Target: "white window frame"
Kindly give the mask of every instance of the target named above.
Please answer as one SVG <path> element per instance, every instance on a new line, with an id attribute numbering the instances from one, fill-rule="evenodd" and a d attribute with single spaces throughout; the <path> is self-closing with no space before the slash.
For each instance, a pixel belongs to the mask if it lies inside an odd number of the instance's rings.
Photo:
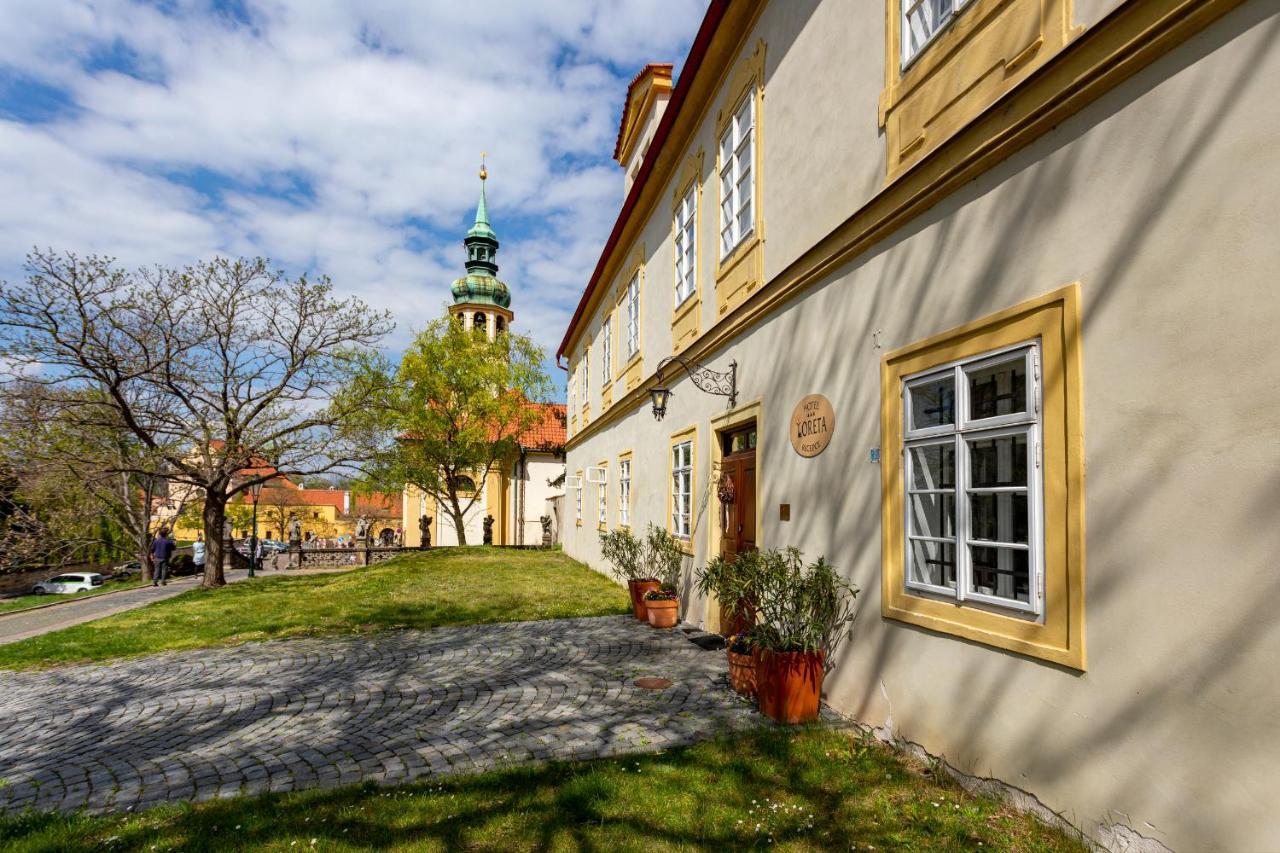
<path id="1" fill-rule="evenodd" d="M 576 412 L 576 374 L 571 374 L 567 381 L 568 412 L 572 414 Z"/>
<path id="2" fill-rule="evenodd" d="M 630 527 L 631 462 L 631 458 L 619 459 L 619 524 L 626 527 Z"/>
<path id="3" fill-rule="evenodd" d="M 698 261 L 697 256 L 696 224 L 697 220 L 697 180 L 691 183 L 688 191 L 679 204 L 674 219 L 675 247 L 675 268 L 674 303 L 677 308 L 694 296 L 697 290 L 696 274 Z"/>
<path id="4" fill-rule="evenodd" d="M 1002 611 L 1011 610 L 1042 619 L 1044 615 L 1043 463 L 1040 437 L 1043 425 L 1041 394 L 1039 341 L 1031 341 L 954 361 L 902 378 L 903 441 L 901 451 L 903 478 L 903 579 L 907 592 L 952 599 L 961 605 L 974 603 Z M 967 372 L 1009 360 L 1011 355 L 1021 353 L 1026 360 L 1026 411 L 978 419 L 970 418 Z M 975 490 L 971 486 L 971 458 L 967 445 L 971 440 L 996 438 L 1016 434 L 1027 434 L 1027 483 L 1025 487 L 992 487 Z M 986 546 L 1028 551 L 1029 583 L 1029 603 L 970 590 L 972 574 L 971 545 Z M 1016 492 L 1026 490 L 1029 516 L 1026 544 L 976 539 L 971 536 L 970 494 Z M 916 428 L 912 422 L 912 390 L 950 375 L 953 383 L 954 424 Z M 951 489 L 916 488 L 911 452 L 912 448 L 950 444 L 954 449 L 955 481 Z M 955 589 L 914 579 L 912 540 L 952 545 L 955 555 Z M 942 537 L 913 533 L 912 495 L 954 493 L 953 537 Z"/>
<path id="5" fill-rule="evenodd" d="M 602 330 L 602 341 L 601 345 L 602 355 L 602 387 L 610 386 L 612 379 L 612 316 L 606 316 Z"/>
<path id="6" fill-rule="evenodd" d="M 900 67 L 904 71 L 920 56 L 969 4 L 969 0 L 953 0 L 951 8 L 935 21 L 929 22 L 924 20 L 924 15 L 933 11 L 934 0 L 900 0 Z M 923 26 L 933 28 L 913 50 L 911 35 L 911 15 L 919 13 L 918 19 L 923 21 Z"/>
<path id="7" fill-rule="evenodd" d="M 639 294 L 639 271 L 635 271 L 628 283 L 626 301 L 627 338 L 626 339 L 628 360 L 636 355 L 639 350 L 640 341 Z"/>
<path id="8" fill-rule="evenodd" d="M 607 481 L 598 483 L 598 516 L 597 523 L 601 526 L 607 526 Z"/>
<path id="9" fill-rule="evenodd" d="M 580 525 L 583 520 L 583 489 L 580 476 L 579 481 L 575 496 L 575 521 Z"/>
<path id="10" fill-rule="evenodd" d="M 691 538 L 692 503 L 692 483 L 693 479 L 692 460 L 692 439 L 687 439 L 672 445 L 671 468 L 672 473 L 671 490 L 671 517 L 672 533 L 678 538 L 687 540 Z"/>
<path id="11" fill-rule="evenodd" d="M 719 148 L 720 156 L 720 219 L 719 238 L 721 259 L 726 258 L 754 232 L 755 212 L 754 190 L 756 105 L 754 85 L 735 110 L 720 140 Z M 744 210 L 749 207 L 751 215 L 744 217 Z"/>

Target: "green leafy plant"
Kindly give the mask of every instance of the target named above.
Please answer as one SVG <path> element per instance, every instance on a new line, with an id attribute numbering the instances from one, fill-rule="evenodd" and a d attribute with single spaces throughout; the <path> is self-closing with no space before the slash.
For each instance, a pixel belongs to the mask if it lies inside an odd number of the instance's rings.
<path id="1" fill-rule="evenodd" d="M 755 556 L 757 576 L 757 623 L 751 632 L 753 640 L 763 648 L 775 652 L 823 652 L 828 666 L 854 617 L 853 604 L 858 592 L 822 556 L 807 566 L 798 548 L 757 552 Z"/>
<path id="2" fill-rule="evenodd" d="M 627 581 L 658 580 L 651 576 L 648 566 L 644 561 L 644 543 L 638 539 L 627 529 L 617 529 L 601 533 L 599 538 L 603 558 L 611 564 L 617 577 Z"/>
<path id="3" fill-rule="evenodd" d="M 759 558 L 757 552 L 752 551 L 739 554 L 729 560 L 721 556 L 716 556 L 696 572 L 695 583 L 699 595 L 705 597 L 713 593 L 732 619 L 749 619 L 754 609 L 753 603 L 757 595 Z"/>
<path id="4" fill-rule="evenodd" d="M 672 588 L 663 587 L 655 590 L 650 590 L 644 595 L 645 600 L 652 601 L 674 601 L 679 599 L 678 593 Z"/>
<path id="5" fill-rule="evenodd" d="M 750 634 L 735 634 L 726 638 L 726 644 L 729 651 L 735 654 L 744 655 L 751 653 L 754 645 Z"/>
<path id="6" fill-rule="evenodd" d="M 643 550 L 643 563 L 653 574 L 660 583 L 663 590 L 672 593 L 677 592 L 686 554 L 681 541 L 665 529 L 650 523 L 647 527 Z"/>

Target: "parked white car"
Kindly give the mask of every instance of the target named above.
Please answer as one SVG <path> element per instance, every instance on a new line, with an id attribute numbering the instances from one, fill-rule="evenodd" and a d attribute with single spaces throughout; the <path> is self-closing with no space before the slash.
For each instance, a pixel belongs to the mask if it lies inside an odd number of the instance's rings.
<path id="1" fill-rule="evenodd" d="M 33 594 L 39 595 L 48 594 L 70 594 L 90 590 L 100 586 L 105 582 L 102 575 L 98 573 L 69 573 L 56 576 L 50 579 L 36 583 L 33 588 Z"/>

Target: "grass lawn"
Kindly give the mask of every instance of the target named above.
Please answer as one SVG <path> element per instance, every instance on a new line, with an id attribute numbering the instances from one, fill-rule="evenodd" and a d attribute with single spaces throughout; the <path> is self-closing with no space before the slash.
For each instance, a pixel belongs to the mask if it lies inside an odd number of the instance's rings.
<path id="1" fill-rule="evenodd" d="M 128 612 L 13 643 L 0 645 L 0 668 L 31 668 L 285 637 L 355 634 L 382 630 L 619 614 L 629 612 L 626 590 L 557 551 L 512 550 L 476 547 L 440 549 L 403 556 L 387 562 L 341 574 L 266 578 L 234 584 L 215 590 L 196 590 Z"/>
<path id="2" fill-rule="evenodd" d="M 138 814 L 97 817 L 36 814 L 0 819 L 0 846 L 15 851 L 90 849 L 156 851 L 275 850 L 609 850 L 731 850 L 765 848 L 786 850 L 979 851 L 1087 851 L 1081 841 L 993 800 L 975 797 L 869 738 L 824 728 L 772 729 L 655 755 L 509 770 L 393 788 L 370 785 L 162 807 Z"/>
<path id="3" fill-rule="evenodd" d="M 66 595 L 26 595 L 9 598 L 0 599 L 0 614 L 28 609 L 37 606 L 68 601 L 79 600 L 110 592 L 114 592 L 141 587 L 144 582 L 140 580 L 132 580 L 116 582 L 108 581 L 96 590 Z"/>

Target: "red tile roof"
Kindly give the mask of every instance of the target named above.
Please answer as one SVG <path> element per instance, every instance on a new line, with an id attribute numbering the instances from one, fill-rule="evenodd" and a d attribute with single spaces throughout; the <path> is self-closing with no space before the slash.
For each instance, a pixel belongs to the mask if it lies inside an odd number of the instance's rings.
<path id="1" fill-rule="evenodd" d="M 563 449 L 566 442 L 566 425 L 567 413 L 565 404 L 547 403 L 530 403 L 529 406 L 538 410 L 542 416 L 540 421 L 527 430 L 520 438 L 520 445 L 527 450 L 553 451 Z"/>

